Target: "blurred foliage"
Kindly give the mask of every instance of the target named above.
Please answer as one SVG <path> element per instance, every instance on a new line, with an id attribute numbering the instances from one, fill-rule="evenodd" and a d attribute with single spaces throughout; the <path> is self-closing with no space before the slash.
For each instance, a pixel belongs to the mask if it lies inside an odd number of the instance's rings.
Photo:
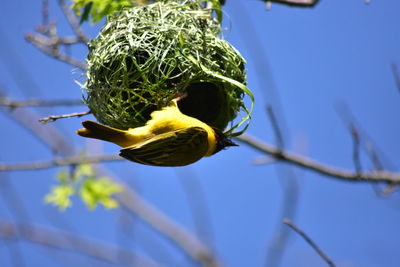
<path id="1" fill-rule="evenodd" d="M 143 4 L 149 1 L 145 0 L 73 0 L 72 8 L 76 15 L 81 18 L 80 23 L 87 21 L 90 19 L 91 23 L 98 23 L 101 19 L 118 11 L 125 7 L 129 7 L 135 4 Z"/>
<path id="2" fill-rule="evenodd" d="M 102 204 L 105 208 L 109 209 L 118 207 L 118 202 L 111 197 L 112 195 L 121 191 L 121 187 L 108 179 L 104 177 L 103 178 L 95 179 L 92 176 L 83 182 L 81 187 L 80 194 L 81 198 L 88 207 L 92 210 L 96 208 L 98 204 Z"/>
<path id="3" fill-rule="evenodd" d="M 46 203 L 50 203 L 54 205 L 59 207 L 60 210 L 64 211 L 64 210 L 72 205 L 70 198 L 74 193 L 75 195 L 75 188 L 72 186 L 68 184 L 61 184 L 56 186 L 52 186 L 50 193 L 48 193 L 45 197 L 45 201 Z"/>
<path id="4" fill-rule="evenodd" d="M 67 168 L 63 168 L 58 172 L 57 177 L 59 184 L 52 187 L 49 193 L 45 197 L 45 202 L 53 205 L 59 207 L 59 209 L 63 211 L 72 205 L 71 196 L 78 195 L 87 206 L 91 210 L 95 209 L 100 203 L 104 208 L 109 209 L 118 207 L 118 202 L 111 197 L 115 194 L 122 191 L 122 187 L 116 184 L 106 177 L 97 177 L 91 165 L 87 164 L 82 164 L 74 168 L 73 172 L 69 172 Z"/>
<path id="5" fill-rule="evenodd" d="M 160 1 L 161 0 L 72 0 L 73 3 L 71 7 L 74 12 L 75 12 L 76 16 L 80 17 L 80 23 L 90 20 L 93 24 L 98 22 L 105 17 L 113 14 L 121 10 L 126 7 L 130 7 L 139 4 L 143 4 Z M 222 18 L 222 12 L 221 5 L 224 1 L 213 0 L 209 1 L 213 4 L 213 8 L 216 13 L 217 19 L 221 24 Z M 205 2 L 205 0 L 201 0 L 197 2 Z M 169 1 L 165 0 L 163 1 Z"/>

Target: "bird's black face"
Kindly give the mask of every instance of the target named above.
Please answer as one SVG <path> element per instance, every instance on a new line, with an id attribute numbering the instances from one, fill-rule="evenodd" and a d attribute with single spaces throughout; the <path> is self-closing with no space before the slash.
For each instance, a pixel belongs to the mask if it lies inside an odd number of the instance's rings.
<path id="1" fill-rule="evenodd" d="M 214 131 L 216 136 L 216 148 L 213 154 L 215 154 L 225 148 L 229 146 L 238 146 L 238 145 L 226 137 L 222 132 L 217 129 L 213 128 Z"/>

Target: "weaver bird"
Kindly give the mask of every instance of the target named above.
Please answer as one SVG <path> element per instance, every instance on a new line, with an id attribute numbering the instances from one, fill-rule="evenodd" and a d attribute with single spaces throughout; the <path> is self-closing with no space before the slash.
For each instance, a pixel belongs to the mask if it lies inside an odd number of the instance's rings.
<path id="1" fill-rule="evenodd" d="M 151 119 L 143 126 L 126 130 L 122 130 L 103 125 L 93 121 L 83 121 L 82 124 L 84 128 L 77 130 L 77 134 L 84 137 L 93 138 L 111 142 L 116 144 L 122 147 L 119 155 L 129 160 L 143 164 L 157 166 L 184 166 L 195 162 L 204 157 L 210 156 L 218 152 L 228 146 L 237 146 L 220 131 L 195 118 L 182 114 L 178 108 L 176 100 L 172 100 L 169 105 L 161 109 L 151 113 Z"/>

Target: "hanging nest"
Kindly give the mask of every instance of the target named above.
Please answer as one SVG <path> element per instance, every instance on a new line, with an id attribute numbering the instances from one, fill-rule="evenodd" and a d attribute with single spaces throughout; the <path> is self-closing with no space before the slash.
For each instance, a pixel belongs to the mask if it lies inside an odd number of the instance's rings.
<path id="1" fill-rule="evenodd" d="M 115 128 L 124 129 L 142 126 L 149 120 L 152 112 L 166 106 L 171 99 L 184 95 L 178 103 L 181 112 L 190 116 L 195 117 L 206 123 L 223 131 L 242 109 L 249 115 L 243 101 L 244 93 L 251 94 L 245 85 L 245 61 L 236 49 L 218 36 L 221 32 L 220 25 L 209 9 L 204 9 L 199 3 L 191 1 L 167 1 L 125 9 L 108 19 L 97 38 L 92 40 L 89 46 L 87 79 L 84 86 L 86 90 L 84 101 L 99 121 Z"/>

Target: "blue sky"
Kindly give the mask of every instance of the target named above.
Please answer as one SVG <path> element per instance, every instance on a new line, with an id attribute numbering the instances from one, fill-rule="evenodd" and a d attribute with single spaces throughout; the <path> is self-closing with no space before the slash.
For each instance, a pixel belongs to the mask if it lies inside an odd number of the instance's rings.
<path id="1" fill-rule="evenodd" d="M 274 133 L 265 111 L 266 104 L 274 106 L 284 136 L 287 149 L 339 168 L 353 170 L 351 136 L 337 110 L 346 113 L 344 105 L 356 120 L 361 130 L 363 141 L 372 141 L 380 151 L 379 155 L 385 168 L 392 171 L 399 171 L 400 129 L 398 122 L 400 96 L 390 68 L 391 61 L 400 65 L 399 2 L 395 0 L 373 1 L 367 6 L 362 0 L 353 1 L 341 0 L 335 1 L 323 0 L 313 9 L 291 8 L 274 4 L 271 11 L 266 11 L 264 2 L 253 0 L 228 0 L 224 8 L 224 37 L 236 47 L 247 60 L 248 85 L 255 95 L 256 104 L 248 133 L 270 143 L 275 143 Z M 263 155 L 244 145 L 227 150 L 182 169 L 148 167 L 128 162 L 111 163 L 106 165 L 114 175 L 132 186 L 150 203 L 192 232 L 197 231 L 188 196 L 194 192 L 187 192 L 181 181 L 200 184 L 209 215 L 203 218 L 207 234 L 200 238 L 211 239 L 212 246 L 226 266 L 264 266 L 267 251 L 281 227 L 283 201 L 286 187 L 293 184 L 299 193 L 294 202 L 295 212 L 291 219 L 312 238 L 333 260 L 338 266 L 398 266 L 397 254 L 400 243 L 398 224 L 400 218 L 399 193 L 394 193 L 387 198 L 378 197 L 371 184 L 340 181 L 281 163 L 255 166 L 253 160 Z M 120 210 L 106 211 L 100 208 L 92 213 L 75 197 L 73 207 L 62 213 L 53 207 L 43 203 L 43 198 L 55 180 L 56 169 L 38 171 L 12 172 L 2 176 L 0 207 L 0 217 L 64 229 L 78 234 L 138 251 L 166 266 L 188 266 L 192 263 L 153 230 L 135 217 L 130 217 Z M 5 1 L 0 19 L 0 82 L 2 92 L 13 98 L 74 99 L 81 97 L 80 87 L 73 81 L 81 74 L 72 67 L 45 56 L 24 40 L 24 34 L 32 31 L 41 21 L 41 1 L 18 1 Z M 1 112 L 1 160 L 7 162 L 22 162 L 52 159 L 52 153 L 5 113 Z M 19 241 L 20 259 L 28 266 L 100 266 L 99 262 L 68 252 L 63 252 Z M 289 240 L 280 266 L 326 266 L 319 256 L 296 234 L 289 232 Z M 87 141 L 74 134 L 82 119 L 71 118 L 55 122 L 51 124 L 61 130 L 75 148 L 92 147 L 116 154 L 118 150 L 117 146 Z M 72 34 L 58 7 L 50 1 L 50 16 L 58 21 L 60 35 Z M 0 266 L 12 266 L 16 264 L 6 244 L 0 242 Z M 82 107 L 35 109 L 42 115 L 67 113 L 86 110 Z M 15 204 L 5 192 L 13 192 L 22 202 L 29 215 L 15 214 Z M 363 169 L 370 170 L 372 165 L 364 149 L 361 156 Z M 75 56 L 83 60 L 86 52 L 82 46 L 71 50 Z M 122 219 L 135 237 L 129 239 L 119 225 Z M 95 36 L 99 28 L 84 25 L 91 38 Z M 181 177 L 184 172 L 195 173 L 186 177 Z"/>

